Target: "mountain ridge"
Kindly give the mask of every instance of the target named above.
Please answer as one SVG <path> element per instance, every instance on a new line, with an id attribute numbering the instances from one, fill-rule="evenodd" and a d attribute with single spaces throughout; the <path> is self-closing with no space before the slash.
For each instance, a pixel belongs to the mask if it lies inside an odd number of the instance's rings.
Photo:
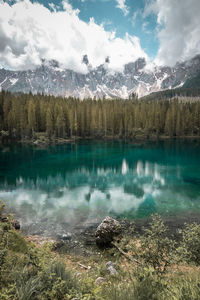
<path id="1" fill-rule="evenodd" d="M 199 74 L 200 68 L 200 54 L 193 58 L 184 62 L 178 63 L 173 67 L 159 67 L 153 64 L 150 69 L 144 58 L 140 58 L 134 62 L 131 62 L 125 65 L 123 72 L 111 72 L 109 69 L 109 60 L 96 68 L 92 68 L 85 56 L 83 63 L 87 62 L 88 68 L 88 73 L 84 74 L 78 73 L 68 69 L 60 69 L 57 61 L 46 62 L 44 59 L 40 66 L 33 70 L 21 71 L 13 71 L 4 69 L 0 69 L 0 90 L 7 90 L 13 92 L 21 92 L 25 93 L 32 92 L 33 94 L 40 93 L 63 97 L 72 96 L 82 99 L 87 98 L 130 98 L 132 94 L 137 94 L 140 98 L 153 92 L 162 91 L 168 89 L 181 88 L 189 80 Z"/>

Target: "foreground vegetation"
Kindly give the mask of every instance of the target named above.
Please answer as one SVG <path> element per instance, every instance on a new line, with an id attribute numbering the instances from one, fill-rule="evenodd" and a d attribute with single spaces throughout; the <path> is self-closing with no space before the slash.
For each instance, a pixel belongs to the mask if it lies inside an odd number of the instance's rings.
<path id="1" fill-rule="evenodd" d="M 167 229 L 159 216 L 154 216 L 148 229 L 144 229 L 144 235 L 137 237 L 127 235 L 119 242 L 115 241 L 116 247 L 100 250 L 99 254 L 92 257 L 78 257 L 60 254 L 53 249 L 53 245 L 49 243 L 44 244 L 40 247 L 28 241 L 12 227 L 12 217 L 3 215 L 3 205 L 1 205 L 0 214 L 0 300 L 61 300 L 68 299 L 93 300 L 97 299 L 114 300 L 152 300 L 160 300 L 164 299 L 175 300 L 198 300 L 200 293 L 200 226 L 196 224 L 187 225 L 181 234 L 179 243 L 173 240 L 167 235 Z M 105 265 L 108 260 L 115 262 L 117 275 L 113 276 L 108 273 Z M 104 278 L 103 282 L 99 284 L 95 281 L 100 276 Z"/>
<path id="2" fill-rule="evenodd" d="M 120 138 L 139 139 L 158 138 L 163 136 L 168 137 L 200 136 L 200 101 L 196 101 L 190 102 L 178 99 L 164 100 L 137 100 L 137 98 L 126 100 L 104 100 L 87 99 L 83 101 L 72 98 L 65 98 L 41 95 L 23 94 L 14 95 L 8 92 L 2 91 L 0 94 L 0 136 L 2 140 L 11 139 L 15 139 L 19 140 L 30 139 L 42 141 L 51 140 L 58 138 L 68 139 L 77 137 L 86 138 Z"/>

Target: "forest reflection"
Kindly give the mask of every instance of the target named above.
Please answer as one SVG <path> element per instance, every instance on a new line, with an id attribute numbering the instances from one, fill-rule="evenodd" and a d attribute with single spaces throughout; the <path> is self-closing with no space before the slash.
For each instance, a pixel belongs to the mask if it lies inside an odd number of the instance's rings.
<path id="1" fill-rule="evenodd" d="M 0 198 L 4 200 L 10 208 L 14 209 L 22 218 L 25 223 L 29 223 L 46 217 L 55 219 L 59 222 L 64 221 L 71 222 L 81 216 L 85 219 L 101 218 L 109 214 L 120 216 L 138 216 L 149 215 L 157 210 L 157 201 L 159 201 L 159 197 L 165 190 L 165 182 L 164 173 L 167 174 L 167 168 L 161 165 L 147 161 L 143 162 L 139 159 L 134 166 L 129 165 L 125 158 L 122 159 L 121 168 L 95 168 L 91 170 L 86 167 L 82 167 L 73 172 L 66 172 L 65 176 L 58 173 L 56 176 L 48 176 L 46 179 L 38 177 L 34 180 L 21 177 L 17 178 L 15 186 L 11 187 L 5 182 L 1 185 Z"/>
<path id="2" fill-rule="evenodd" d="M 87 143 L 70 144 L 42 149 L 20 146 L 5 148 L 0 152 L 0 197 L 6 204 L 7 208 L 19 218 L 23 228 L 27 227 L 34 233 L 40 231 L 45 234 L 51 228 L 56 231 L 61 227 L 74 228 L 85 224 L 98 222 L 107 215 L 116 217 L 133 219 L 149 217 L 154 212 L 166 217 L 177 217 L 183 214 L 200 213 L 200 196 L 199 143 L 180 143 L 174 142 L 139 145 L 120 143 L 87 142 Z"/>

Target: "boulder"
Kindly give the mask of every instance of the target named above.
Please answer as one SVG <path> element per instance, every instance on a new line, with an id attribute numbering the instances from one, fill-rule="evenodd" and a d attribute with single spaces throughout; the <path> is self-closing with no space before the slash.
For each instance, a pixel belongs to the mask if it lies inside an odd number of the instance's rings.
<path id="1" fill-rule="evenodd" d="M 20 230 L 20 222 L 18 220 L 14 219 L 11 223 L 13 227 L 17 230 Z"/>
<path id="2" fill-rule="evenodd" d="M 105 278 L 103 277 L 98 277 L 95 281 L 96 284 L 100 285 L 104 283 L 105 282 Z"/>
<path id="3" fill-rule="evenodd" d="M 116 220 L 108 216 L 108 217 L 105 218 L 97 228 L 96 233 L 95 231 L 96 241 L 97 245 L 102 246 L 108 246 L 113 241 L 114 237 L 115 237 L 121 233 L 121 227 L 120 223 Z"/>
<path id="4" fill-rule="evenodd" d="M 108 272 L 109 272 L 110 275 L 114 276 L 118 275 L 118 273 L 115 268 L 115 264 L 112 262 L 110 261 L 106 263 L 106 267 Z"/>

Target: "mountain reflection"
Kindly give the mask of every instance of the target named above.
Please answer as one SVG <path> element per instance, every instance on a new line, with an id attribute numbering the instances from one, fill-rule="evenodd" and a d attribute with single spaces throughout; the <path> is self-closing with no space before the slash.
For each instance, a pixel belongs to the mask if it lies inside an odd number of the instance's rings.
<path id="1" fill-rule="evenodd" d="M 104 146 L 103 150 L 95 147 L 92 154 L 83 156 L 83 150 L 76 153 L 80 162 L 76 162 L 73 149 L 68 152 L 62 148 L 59 152 L 48 153 L 48 159 L 40 152 L 33 152 L 30 156 L 32 161 L 25 164 L 21 156 L 11 174 L 9 170 L 5 175 L 0 177 L 0 199 L 6 202 L 7 206 L 20 217 L 23 226 L 27 228 L 30 224 L 34 233 L 38 231 L 42 224 L 42 233 L 46 234 L 50 224 L 57 228 L 65 223 L 67 227 L 84 226 L 84 224 L 98 222 L 107 215 L 135 218 L 145 217 L 157 212 L 162 215 L 173 215 L 190 210 L 196 211 L 200 210 L 200 194 L 198 182 L 199 178 L 196 174 L 196 169 L 191 173 L 191 166 L 196 166 L 196 161 L 188 163 L 184 155 L 183 163 L 179 157 L 172 161 L 171 157 L 165 157 L 163 150 L 152 156 L 152 152 L 146 153 L 148 149 L 132 148 L 127 150 L 125 155 L 114 151 L 119 151 L 119 148 L 111 148 L 108 161 L 108 149 Z M 14 158 L 10 155 L 7 165 L 11 164 Z M 186 174 L 186 170 L 190 170 L 190 174 Z M 148 155 L 151 159 L 145 159 Z"/>
<path id="2" fill-rule="evenodd" d="M 111 212 L 114 214 L 122 214 L 130 211 L 135 214 L 138 208 L 146 199 L 150 193 L 153 197 L 160 193 L 161 185 L 163 185 L 164 180 L 160 174 L 158 165 L 145 162 L 145 168 L 139 160 L 134 168 L 128 165 L 127 161 L 123 158 L 121 170 L 109 168 L 98 168 L 91 170 L 85 167 L 71 173 L 67 173 L 63 177 L 60 173 L 55 176 L 49 176 L 45 179 L 38 177 L 34 180 L 21 177 L 17 178 L 15 186 L 11 188 L 6 182 L 1 185 L 0 197 L 8 203 L 10 207 L 15 207 L 20 212 L 21 206 L 30 207 L 30 212 L 34 212 L 34 218 L 41 217 L 43 214 L 48 216 L 52 215 L 56 216 L 56 212 L 61 208 L 68 211 L 79 208 L 83 208 L 95 215 L 99 210 L 105 215 Z"/>

